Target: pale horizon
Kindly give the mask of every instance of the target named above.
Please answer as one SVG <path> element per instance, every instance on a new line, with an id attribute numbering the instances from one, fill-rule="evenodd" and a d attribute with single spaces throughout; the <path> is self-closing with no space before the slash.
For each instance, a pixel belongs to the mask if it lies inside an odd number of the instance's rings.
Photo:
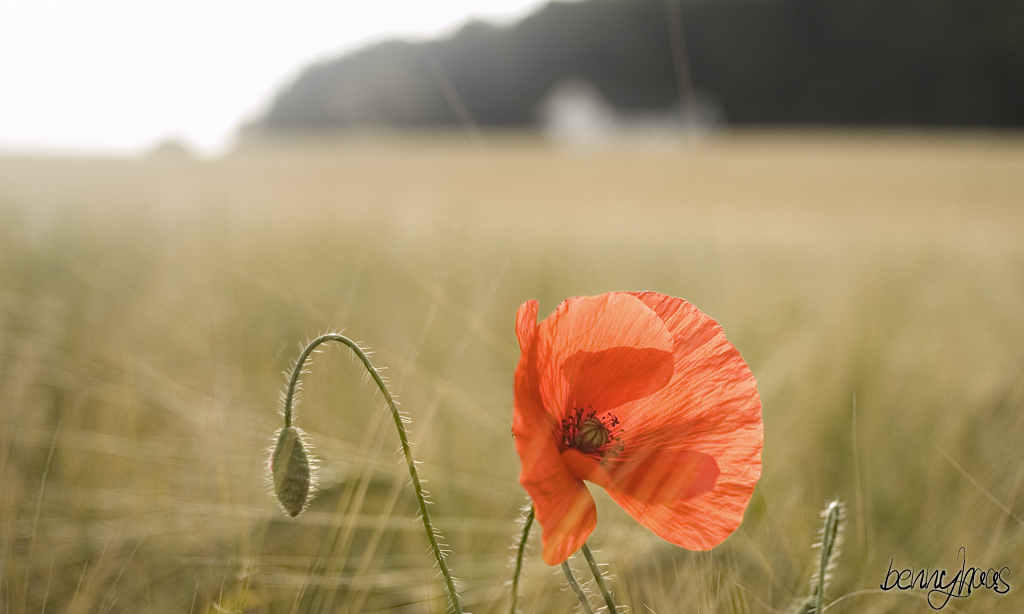
<path id="1" fill-rule="evenodd" d="M 208 4 L 192 0 L 138 4 L 122 0 L 100 0 L 83 3 L 47 0 L 8 7 L 0 32 L 0 153 L 59 155 L 138 155 L 172 139 L 201 155 L 215 155 L 229 149 L 238 128 L 263 113 L 275 95 L 309 65 L 392 38 L 419 40 L 447 36 L 474 19 L 507 25 L 545 4 L 545 0 L 451 0 L 423 3 L 389 0 L 359 6 L 307 0 L 284 7 L 265 2 L 244 3 L 233 0 Z"/>

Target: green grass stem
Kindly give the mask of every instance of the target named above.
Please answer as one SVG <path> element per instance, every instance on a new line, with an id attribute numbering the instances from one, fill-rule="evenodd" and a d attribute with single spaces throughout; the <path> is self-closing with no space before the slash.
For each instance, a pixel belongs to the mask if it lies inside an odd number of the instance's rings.
<path id="1" fill-rule="evenodd" d="M 601 572 L 588 545 L 585 542 L 581 549 L 586 559 L 595 578 L 596 583 L 602 594 L 608 607 L 609 614 L 617 614 L 617 608 L 609 590 L 605 583 Z"/>
<path id="2" fill-rule="evenodd" d="M 589 602 L 585 593 L 579 584 L 568 561 L 564 561 L 562 564 L 562 568 L 565 575 L 570 586 L 577 596 L 581 603 L 586 614 L 595 614 L 593 609 Z"/>
<path id="3" fill-rule="evenodd" d="M 519 539 L 512 583 L 510 614 L 516 614 L 518 590 L 522 567 L 525 556 L 525 550 L 529 535 L 535 516 L 535 510 L 531 503 L 524 521 L 522 534 Z"/>

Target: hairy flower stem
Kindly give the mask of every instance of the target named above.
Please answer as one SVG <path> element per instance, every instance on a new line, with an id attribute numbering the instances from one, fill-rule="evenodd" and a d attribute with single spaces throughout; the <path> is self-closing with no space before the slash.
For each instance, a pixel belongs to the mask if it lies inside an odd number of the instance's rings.
<path id="1" fill-rule="evenodd" d="M 587 544 L 585 542 L 581 549 L 590 567 L 596 582 L 603 596 L 608 607 L 608 614 L 617 614 L 617 608 L 613 600 L 610 592 L 605 584 L 600 570 Z"/>
<path id="2" fill-rule="evenodd" d="M 516 614 L 518 586 L 525 554 L 525 550 L 529 535 L 535 516 L 535 511 L 532 504 L 524 521 L 522 534 L 518 544 L 517 553 L 512 583 L 510 614 Z"/>
<path id="3" fill-rule="evenodd" d="M 372 364 L 366 354 L 355 342 L 340 334 L 325 334 L 315 339 L 304 349 L 296 363 L 290 379 L 286 393 L 284 412 L 285 428 L 291 427 L 292 417 L 292 409 L 296 387 L 305 362 L 316 347 L 325 342 L 336 341 L 350 348 L 359 358 L 383 394 L 396 425 L 404 454 L 419 505 L 421 518 L 434 555 L 447 584 L 447 588 L 455 614 L 462 614 L 461 604 L 452 576 L 444 558 L 434 529 L 429 518 L 427 503 L 413 458 L 401 415 L 389 390 L 378 371 Z"/>
<path id="4" fill-rule="evenodd" d="M 576 579 L 568 561 L 564 561 L 562 564 L 562 568 L 565 575 L 570 586 L 576 594 L 582 605 L 586 614 L 594 614 L 594 611 L 588 600 L 586 595 Z"/>

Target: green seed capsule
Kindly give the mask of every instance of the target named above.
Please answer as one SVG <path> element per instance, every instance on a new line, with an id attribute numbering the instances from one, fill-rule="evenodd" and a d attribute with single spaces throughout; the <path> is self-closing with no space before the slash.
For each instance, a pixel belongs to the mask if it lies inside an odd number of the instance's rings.
<path id="1" fill-rule="evenodd" d="M 290 516 L 295 517 L 304 509 L 310 492 L 311 478 L 311 471 L 309 459 L 304 447 L 300 431 L 294 427 L 287 427 L 280 431 L 271 460 L 271 467 L 275 492 L 282 506 Z"/>
<path id="2" fill-rule="evenodd" d="M 574 442 L 576 448 L 585 453 L 591 453 L 597 450 L 607 442 L 609 438 L 609 434 L 607 429 L 600 420 L 594 417 L 590 417 L 584 421 L 580 426 Z"/>

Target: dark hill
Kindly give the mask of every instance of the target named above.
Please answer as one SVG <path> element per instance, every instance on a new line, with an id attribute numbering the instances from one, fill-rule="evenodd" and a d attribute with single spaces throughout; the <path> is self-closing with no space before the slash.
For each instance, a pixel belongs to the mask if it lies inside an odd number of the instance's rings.
<path id="1" fill-rule="evenodd" d="M 679 0 L 695 89 L 718 100 L 729 123 L 794 123 L 1024 126 L 1024 2 L 1017 0 Z M 623 111 L 664 111 L 679 102 L 664 0 L 591 0 L 577 3 L 552 3 L 507 29 L 473 22 L 449 39 L 421 43 L 389 42 L 310 67 L 277 97 L 260 126 L 267 129 L 307 129 L 369 124 L 430 125 L 457 123 L 456 116 L 440 88 L 446 76 L 477 124 L 510 125 L 535 121 L 537 105 L 554 85 L 571 78 L 589 79 L 614 106 Z M 444 71 L 430 68 L 434 57 Z"/>

